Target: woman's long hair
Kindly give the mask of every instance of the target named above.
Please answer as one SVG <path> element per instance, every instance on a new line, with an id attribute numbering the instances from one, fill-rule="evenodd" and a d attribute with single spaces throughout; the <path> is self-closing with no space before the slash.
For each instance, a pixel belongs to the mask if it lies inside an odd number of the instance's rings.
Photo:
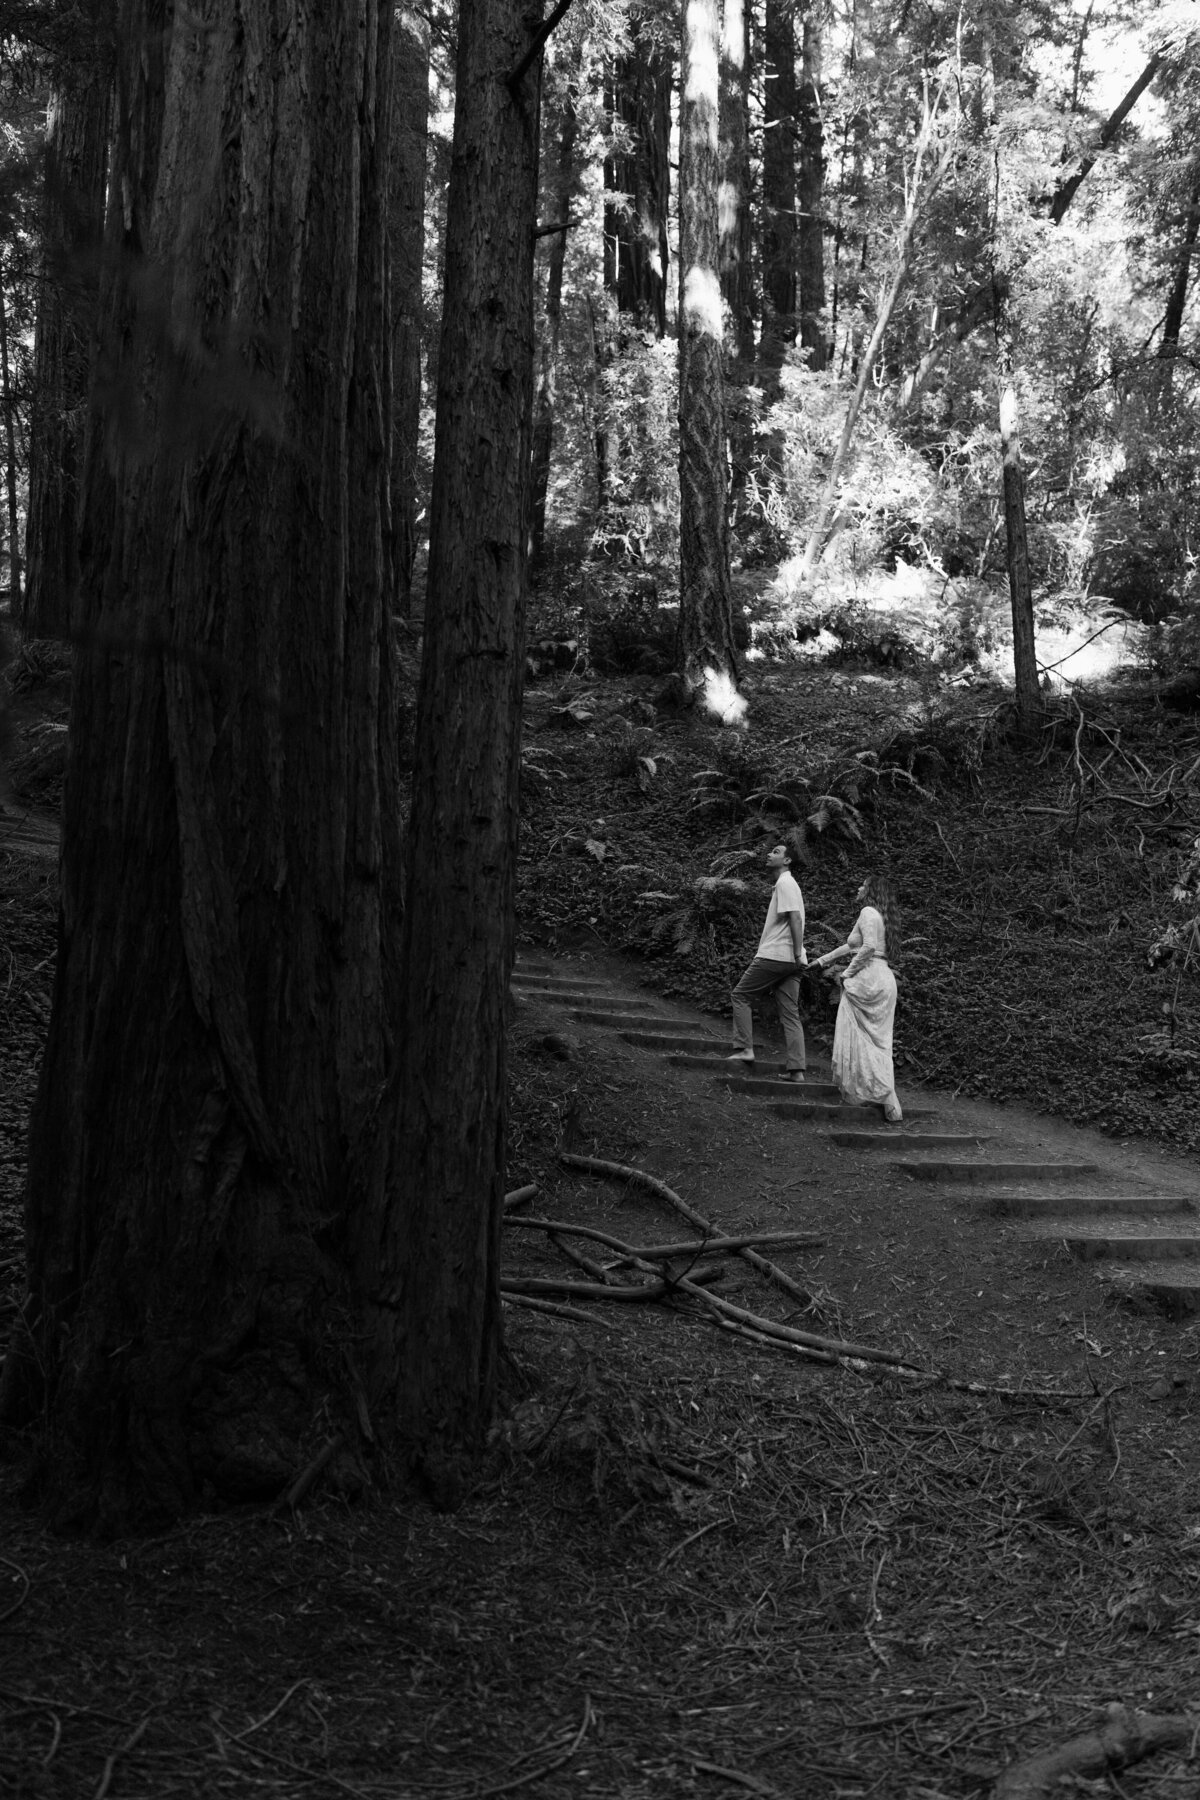
<path id="1" fill-rule="evenodd" d="M 885 930 L 885 955 L 893 969 L 897 967 L 901 959 L 901 918 L 899 906 L 891 882 L 886 876 L 873 872 L 866 877 L 866 893 L 863 904 L 873 905 L 881 914 Z"/>

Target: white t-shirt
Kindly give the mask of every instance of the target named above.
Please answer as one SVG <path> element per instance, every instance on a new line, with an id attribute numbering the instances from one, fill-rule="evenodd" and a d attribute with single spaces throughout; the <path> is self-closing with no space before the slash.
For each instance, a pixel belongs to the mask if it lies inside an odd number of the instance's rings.
<path id="1" fill-rule="evenodd" d="M 799 916 L 800 933 L 803 939 L 805 919 L 804 903 L 799 885 L 789 870 L 784 869 L 776 881 L 761 938 L 755 954 L 758 959 L 795 962 L 795 955 L 788 915 L 796 912 Z M 800 961 L 807 963 L 807 949 L 802 946 Z"/>

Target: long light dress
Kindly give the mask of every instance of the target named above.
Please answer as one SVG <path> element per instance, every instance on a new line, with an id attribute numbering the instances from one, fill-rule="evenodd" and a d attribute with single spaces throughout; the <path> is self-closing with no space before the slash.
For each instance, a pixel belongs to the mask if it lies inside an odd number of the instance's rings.
<path id="1" fill-rule="evenodd" d="M 844 975 L 836 1021 L 831 1070 L 845 1100 L 884 1102 L 894 1093 L 893 1032 L 898 983 L 886 959 L 886 941 L 883 917 L 874 906 L 864 906 L 847 941 L 855 951 Z"/>

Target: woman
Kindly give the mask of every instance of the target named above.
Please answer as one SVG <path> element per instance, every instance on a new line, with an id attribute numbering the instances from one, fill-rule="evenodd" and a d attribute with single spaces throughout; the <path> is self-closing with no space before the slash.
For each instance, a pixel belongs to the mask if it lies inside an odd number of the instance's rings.
<path id="1" fill-rule="evenodd" d="M 899 913 L 888 881 L 875 874 L 864 880 L 855 897 L 862 907 L 847 942 L 817 959 L 817 967 L 826 967 L 846 955 L 852 959 L 839 977 L 842 989 L 835 1029 L 831 1069 L 845 1101 L 881 1101 L 887 1121 L 900 1122 L 902 1114 L 895 1090 L 893 1058 L 893 1029 L 898 985 L 891 966 L 899 949 Z"/>

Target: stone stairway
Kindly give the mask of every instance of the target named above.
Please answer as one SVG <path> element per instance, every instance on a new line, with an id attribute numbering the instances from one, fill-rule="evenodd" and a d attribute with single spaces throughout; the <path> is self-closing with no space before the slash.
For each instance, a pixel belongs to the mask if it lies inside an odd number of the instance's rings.
<path id="1" fill-rule="evenodd" d="M 661 1002 L 601 978 L 564 973 L 543 959 L 520 958 L 513 976 L 514 993 L 553 1002 L 577 1022 L 610 1027 L 633 1049 L 660 1054 L 671 1068 L 706 1073 L 726 1092 L 769 1107 L 772 1114 L 802 1124 L 830 1126 L 828 1142 L 852 1154 L 881 1153 L 891 1170 L 913 1182 L 943 1184 L 977 1222 L 1002 1221 L 1028 1242 L 1061 1243 L 1115 1291 L 1156 1305 L 1177 1318 L 1200 1311 L 1200 1169 L 1188 1191 L 1168 1191 L 1146 1181 L 1134 1182 L 1098 1161 L 1033 1157 L 997 1141 L 994 1133 L 964 1127 L 953 1099 L 937 1094 L 935 1105 L 905 1103 L 905 1117 L 900 1125 L 883 1127 L 881 1107 L 842 1104 L 828 1067 L 811 1058 L 804 1086 L 784 1087 L 782 1062 L 760 1055 L 752 1065 L 729 1064 L 727 1037 L 682 1006 L 666 1013 Z"/>

